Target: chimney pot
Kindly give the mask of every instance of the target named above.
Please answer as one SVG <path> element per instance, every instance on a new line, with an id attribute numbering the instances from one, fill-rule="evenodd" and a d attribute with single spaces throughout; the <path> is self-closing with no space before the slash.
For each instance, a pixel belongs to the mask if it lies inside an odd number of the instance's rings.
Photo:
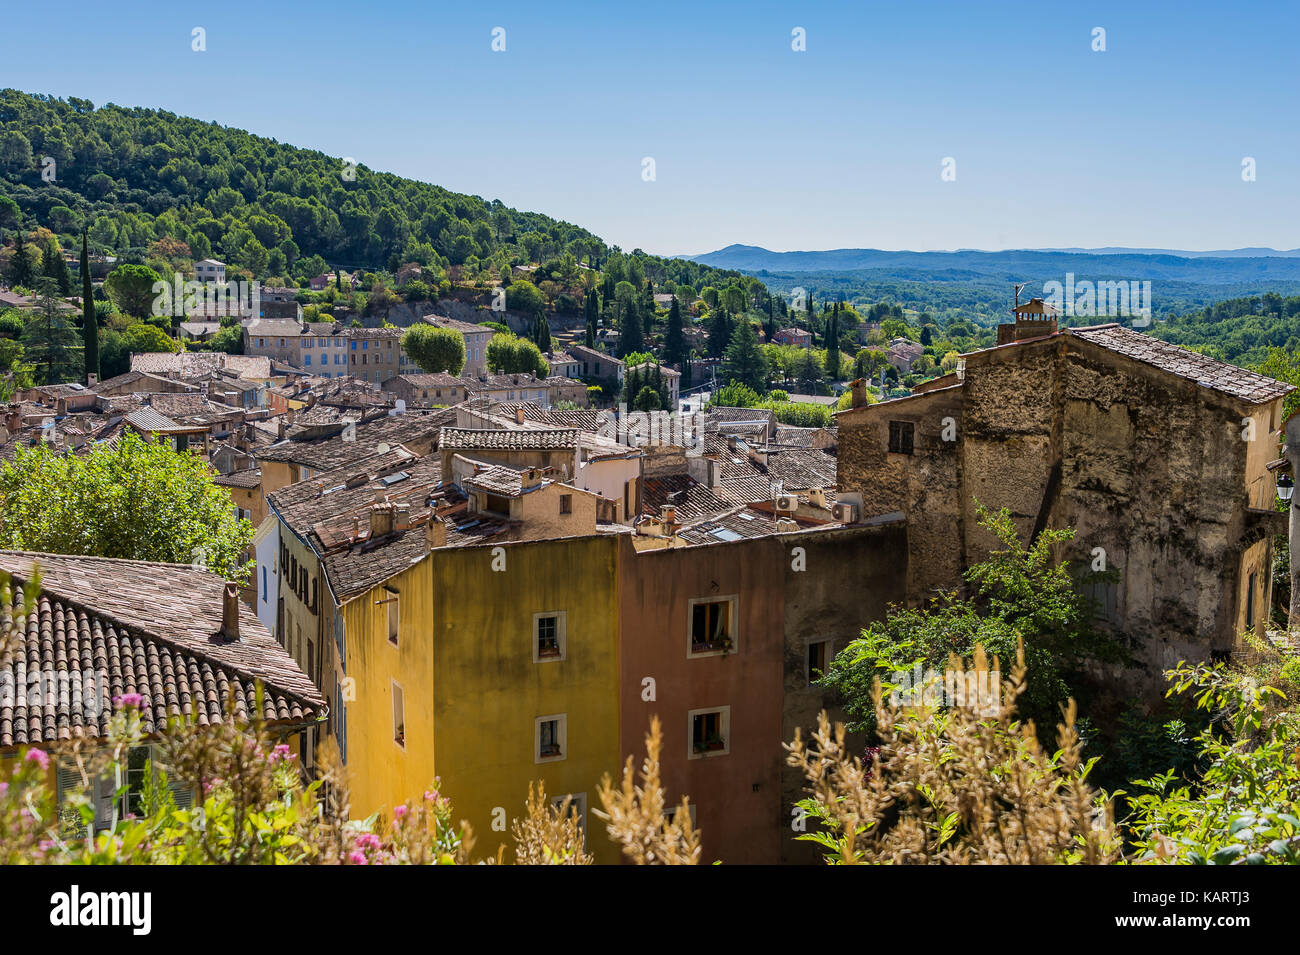
<path id="1" fill-rule="evenodd" d="M 225 580 L 223 590 L 222 615 L 222 624 L 220 634 L 223 639 L 236 641 L 240 639 L 239 620 L 239 593 L 238 586 L 232 582 Z"/>
<path id="2" fill-rule="evenodd" d="M 855 409 L 863 407 L 867 404 L 866 397 L 866 383 L 865 379 L 859 378 L 850 383 L 852 396 L 851 401 L 851 407 Z"/>
<path id="3" fill-rule="evenodd" d="M 392 533 L 394 524 L 394 506 L 387 503 L 373 505 L 370 514 L 370 536 L 372 540 Z"/>
<path id="4" fill-rule="evenodd" d="M 447 535 L 446 522 L 431 511 L 426 530 L 427 545 L 431 549 L 439 548 L 446 545 Z"/>

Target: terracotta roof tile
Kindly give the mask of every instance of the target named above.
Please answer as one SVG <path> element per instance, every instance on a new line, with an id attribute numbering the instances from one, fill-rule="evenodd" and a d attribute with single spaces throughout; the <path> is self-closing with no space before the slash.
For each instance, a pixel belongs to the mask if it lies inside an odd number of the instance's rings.
<path id="1" fill-rule="evenodd" d="M 1260 403 L 1273 400 L 1295 390 L 1292 386 L 1134 330 L 1113 323 L 1104 325 L 1066 329 L 1067 334 L 1250 403 Z"/>
<path id="2" fill-rule="evenodd" d="M 162 732 L 172 717 L 191 717 L 206 725 L 249 714 L 254 704 L 257 684 L 264 686 L 262 716 L 271 721 L 309 722 L 325 703 L 314 685 L 241 602 L 239 641 L 219 640 L 224 582 L 215 575 L 183 565 L 0 551 L 0 568 L 20 583 L 31 579 L 34 563 L 40 566 L 41 591 L 34 614 L 25 622 L 24 635 L 16 650 L 0 658 L 0 747 L 104 736 L 117 697 L 124 693 L 140 693 L 146 733 Z M 226 711 L 227 688 L 234 691 L 236 715 Z M 5 613 L 22 611 L 21 591 Z"/>

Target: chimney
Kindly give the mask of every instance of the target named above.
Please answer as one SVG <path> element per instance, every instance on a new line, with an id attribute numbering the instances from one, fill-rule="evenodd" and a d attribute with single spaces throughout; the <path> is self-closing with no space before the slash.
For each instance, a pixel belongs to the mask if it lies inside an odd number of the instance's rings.
<path id="1" fill-rule="evenodd" d="M 429 549 L 439 548 L 446 545 L 447 535 L 446 522 L 435 514 L 431 512 L 426 528 L 426 538 Z"/>
<path id="2" fill-rule="evenodd" d="M 394 505 L 394 531 L 404 531 L 410 528 L 411 524 L 411 508 L 409 503 L 405 502 L 401 502 Z"/>
<path id="3" fill-rule="evenodd" d="M 286 432 L 287 428 L 284 416 L 282 415 L 277 425 L 278 431 L 278 440 L 284 440 L 286 436 Z"/>
<path id="4" fill-rule="evenodd" d="M 222 603 L 222 623 L 220 633 L 222 639 L 236 641 L 240 640 L 239 623 L 239 593 L 238 586 L 233 582 L 225 581 L 223 590 Z"/>
<path id="5" fill-rule="evenodd" d="M 826 493 L 824 488 L 809 488 L 807 493 L 809 505 L 824 509 L 827 507 L 826 499 Z"/>
<path id="6" fill-rule="evenodd" d="M 92 389 L 98 385 L 98 375 L 94 373 L 89 373 L 87 376 L 87 387 Z"/>
<path id="7" fill-rule="evenodd" d="M 851 401 L 851 407 L 855 409 L 863 407 L 867 404 L 866 397 L 866 382 L 864 378 L 859 378 L 852 381 L 850 384 L 852 396 Z"/>
<path id="8" fill-rule="evenodd" d="M 708 458 L 708 481 L 707 483 L 709 488 L 717 488 L 720 483 L 721 461 L 714 458 Z"/>
<path id="9" fill-rule="evenodd" d="M 521 406 L 516 408 L 515 413 L 515 422 L 521 425 L 525 423 L 525 419 L 524 408 Z"/>
<path id="10" fill-rule="evenodd" d="M 372 540 L 392 533 L 394 526 L 394 505 L 387 503 L 378 503 L 372 506 L 370 513 L 370 536 Z"/>
<path id="11" fill-rule="evenodd" d="M 5 418 L 5 426 L 10 435 L 17 433 L 22 427 L 21 412 L 21 404 L 13 403 L 8 406 Z"/>
<path id="12" fill-rule="evenodd" d="M 67 401 L 65 397 L 60 397 L 56 399 L 55 412 L 56 417 L 65 417 L 67 413 Z"/>

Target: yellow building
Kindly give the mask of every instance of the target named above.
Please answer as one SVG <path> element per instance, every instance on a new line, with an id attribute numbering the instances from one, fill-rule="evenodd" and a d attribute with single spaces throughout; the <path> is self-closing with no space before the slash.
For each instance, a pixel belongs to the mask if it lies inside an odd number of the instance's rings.
<path id="1" fill-rule="evenodd" d="M 589 832 L 588 847 L 598 863 L 617 863 L 620 854 L 592 814 L 601 775 L 620 773 L 617 534 L 432 549 L 411 567 L 343 603 L 347 711 L 340 740 L 346 748 L 353 814 L 358 818 L 422 796 L 437 776 L 459 819 L 469 820 L 477 836 L 476 854 L 491 854 L 501 842 L 511 846 L 510 821 L 523 815 L 529 781 L 543 779 L 548 796 L 558 800 L 571 793 Z"/>

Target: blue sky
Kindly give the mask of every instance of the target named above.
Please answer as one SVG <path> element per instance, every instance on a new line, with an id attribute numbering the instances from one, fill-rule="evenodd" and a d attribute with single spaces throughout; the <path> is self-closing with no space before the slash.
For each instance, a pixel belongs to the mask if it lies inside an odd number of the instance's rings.
<path id="1" fill-rule="evenodd" d="M 118 8 L 67 0 L 57 5 L 6 4 L 0 43 L 0 86 L 135 106 L 159 107 L 359 160 L 367 165 L 580 223 L 615 244 L 662 254 L 700 253 L 738 242 L 780 250 L 861 247 L 918 249 L 1123 246 L 1201 249 L 1300 246 L 1300 126 L 1297 122 L 1300 64 L 1294 54 L 1300 4 L 1285 2 L 970 3 L 492 3 L 348 2 L 191 4 L 142 0 Z M 192 28 L 206 29 L 206 52 L 191 50 Z M 1242 158 L 1254 157 L 1258 178 L 1242 182 Z M 1106 29 L 1106 52 L 1092 51 L 1093 27 Z M 955 158 L 956 181 L 940 180 L 943 158 Z M 806 30 L 806 52 L 791 50 L 793 28 Z M 506 51 L 492 52 L 492 30 L 505 28 Z M 655 181 L 642 179 L 642 158 L 655 159 Z"/>

